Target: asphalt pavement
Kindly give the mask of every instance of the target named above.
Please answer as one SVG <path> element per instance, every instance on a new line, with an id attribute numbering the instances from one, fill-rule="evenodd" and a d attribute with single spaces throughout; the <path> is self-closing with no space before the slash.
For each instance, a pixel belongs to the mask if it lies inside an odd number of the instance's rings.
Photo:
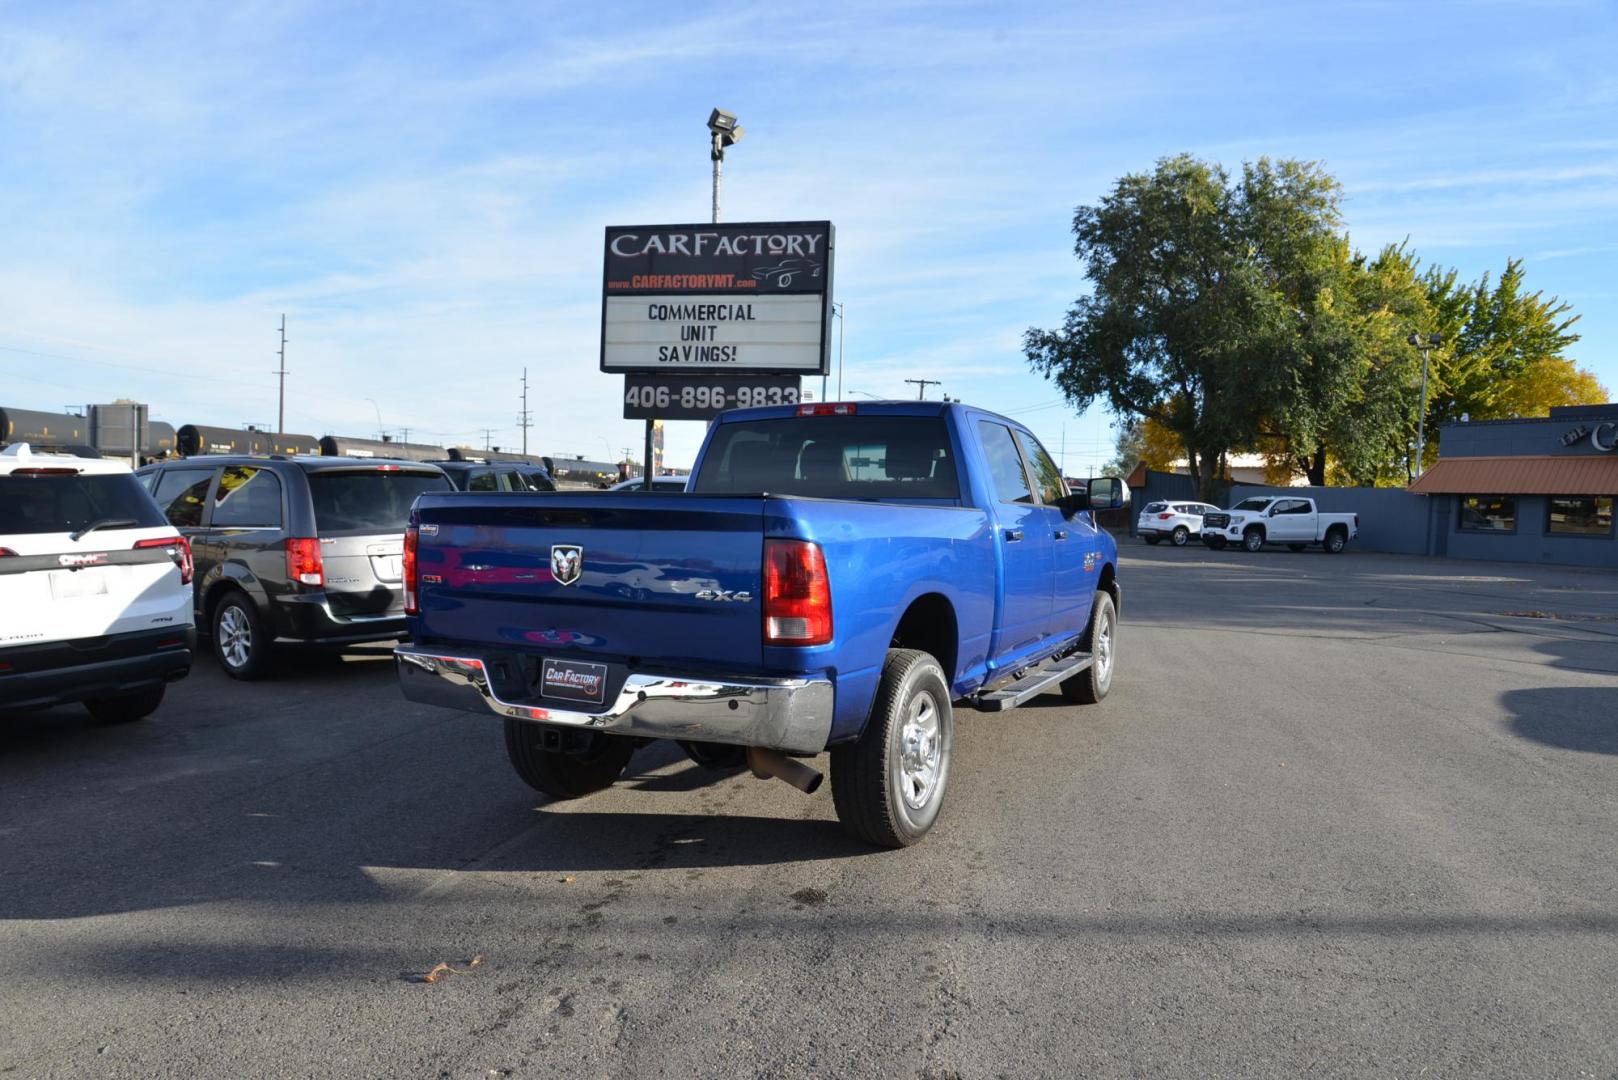
<path id="1" fill-rule="evenodd" d="M 149 721 L 107 729 L 71 707 L 0 722 L 0 1077 L 413 1076 L 1602 1076 L 1618 1071 L 1618 573 L 1368 555 L 1155 548 L 1123 540 L 1120 669 L 1103 705 L 1070 707 L 1053 695 L 1008 714 L 959 713 L 957 755 L 941 822 L 920 846 L 873 852 L 838 831 L 828 789 L 808 798 L 779 782 L 701 770 L 670 750 L 648 747 L 615 789 L 572 803 L 546 803 L 510 772 L 497 721 L 403 702 L 382 648 L 300 660 L 266 683 L 235 684 L 205 658 Z"/>

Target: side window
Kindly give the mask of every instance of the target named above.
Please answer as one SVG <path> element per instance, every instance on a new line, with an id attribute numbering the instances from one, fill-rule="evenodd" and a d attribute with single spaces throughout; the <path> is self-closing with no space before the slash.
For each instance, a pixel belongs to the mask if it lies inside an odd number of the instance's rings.
<path id="1" fill-rule="evenodd" d="M 1022 461 L 1010 429 L 1003 425 L 986 421 L 979 421 L 979 433 L 988 463 L 997 501 L 1012 503 L 1033 503 L 1034 498 L 1028 484 Z"/>
<path id="2" fill-rule="evenodd" d="M 1031 465 L 1039 487 L 1042 501 L 1052 505 L 1067 494 L 1067 489 L 1058 467 L 1038 441 L 1022 432 L 1017 432 L 1016 437 L 1026 459 Z"/>
<path id="3" fill-rule="evenodd" d="M 1310 513 L 1310 505 L 1307 501 L 1295 499 L 1286 501 L 1277 512 L 1279 513 L 1300 515 Z"/>
<path id="4" fill-rule="evenodd" d="M 467 491 L 490 492 L 498 490 L 495 473 L 490 469 L 481 469 L 472 471 L 469 477 L 467 487 Z"/>
<path id="5" fill-rule="evenodd" d="M 170 523 L 178 527 L 198 527 L 202 525 L 204 504 L 213 474 L 212 470 L 184 469 L 165 470 L 154 493 L 155 499 Z"/>
<path id="6" fill-rule="evenodd" d="M 279 528 L 282 524 L 281 483 L 273 471 L 246 466 L 229 466 L 224 468 L 214 496 L 214 508 L 210 525 L 217 527 L 244 527 Z"/>
<path id="7" fill-rule="evenodd" d="M 159 474 L 157 470 L 149 472 L 136 474 L 136 478 L 142 486 L 149 494 L 154 491 Z"/>

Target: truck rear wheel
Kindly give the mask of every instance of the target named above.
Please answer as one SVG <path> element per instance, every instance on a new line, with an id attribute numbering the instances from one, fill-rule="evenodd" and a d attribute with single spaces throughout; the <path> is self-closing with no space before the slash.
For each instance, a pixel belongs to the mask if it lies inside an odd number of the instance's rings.
<path id="1" fill-rule="evenodd" d="M 636 744 L 629 738 L 593 733 L 589 746 L 582 751 L 546 750 L 543 745 L 544 729 L 537 725 L 508 717 L 505 721 L 505 734 L 508 756 L 518 776 L 535 789 L 556 799 L 573 799 L 610 787 L 625 770 Z"/>
<path id="2" fill-rule="evenodd" d="M 1346 547 L 1347 541 L 1347 530 L 1339 526 L 1329 529 L 1322 545 L 1326 553 L 1333 554 L 1341 553 Z"/>
<path id="3" fill-rule="evenodd" d="M 1061 682 L 1061 690 L 1066 701 L 1082 704 L 1095 704 L 1104 699 L 1110 688 L 1116 649 L 1117 620 L 1116 611 L 1111 595 L 1103 590 L 1098 590 L 1092 609 L 1092 616 L 1080 643 L 1080 650 L 1091 652 L 1093 659 L 1092 666 Z"/>
<path id="4" fill-rule="evenodd" d="M 872 710 L 860 739 L 832 748 L 830 769 L 835 808 L 844 830 L 875 845 L 893 848 L 908 846 L 920 840 L 936 822 L 948 780 L 953 742 L 953 715 L 947 677 L 932 655 L 917 650 L 891 649 L 887 655 Z"/>

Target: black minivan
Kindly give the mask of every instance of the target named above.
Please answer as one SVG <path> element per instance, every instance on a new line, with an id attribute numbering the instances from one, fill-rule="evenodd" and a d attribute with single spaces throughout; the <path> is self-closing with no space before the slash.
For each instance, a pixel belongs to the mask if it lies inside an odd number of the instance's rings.
<path id="1" fill-rule="evenodd" d="M 266 674 L 277 645 L 330 645 L 398 638 L 405 635 L 401 566 L 403 535 L 413 501 L 423 492 L 453 489 L 443 470 L 425 463 L 354 458 L 209 455 L 166 461 L 136 471 L 167 517 L 191 542 L 195 563 L 196 626 L 210 637 L 214 653 L 228 674 L 243 680 Z"/>

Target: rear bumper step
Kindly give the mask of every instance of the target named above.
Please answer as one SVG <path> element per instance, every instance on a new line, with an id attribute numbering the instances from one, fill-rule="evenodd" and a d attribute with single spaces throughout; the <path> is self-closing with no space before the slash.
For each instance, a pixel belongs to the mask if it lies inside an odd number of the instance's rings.
<path id="1" fill-rule="evenodd" d="M 1055 685 L 1091 667 L 1094 661 L 1091 653 L 1081 652 L 1072 654 L 1034 671 L 1011 683 L 993 691 L 978 694 L 969 699 L 972 705 L 980 711 L 995 712 L 1008 710 L 1018 706 Z"/>
<path id="2" fill-rule="evenodd" d="M 479 655 L 453 654 L 413 645 L 400 645 L 394 652 L 402 692 L 411 701 L 553 725 L 588 728 L 615 734 L 751 746 L 813 755 L 825 750 L 832 722 L 834 694 L 831 682 L 819 676 L 782 679 L 739 679 L 655 674 L 631 674 L 614 700 L 593 712 L 503 697 L 491 686 L 488 664 Z"/>

